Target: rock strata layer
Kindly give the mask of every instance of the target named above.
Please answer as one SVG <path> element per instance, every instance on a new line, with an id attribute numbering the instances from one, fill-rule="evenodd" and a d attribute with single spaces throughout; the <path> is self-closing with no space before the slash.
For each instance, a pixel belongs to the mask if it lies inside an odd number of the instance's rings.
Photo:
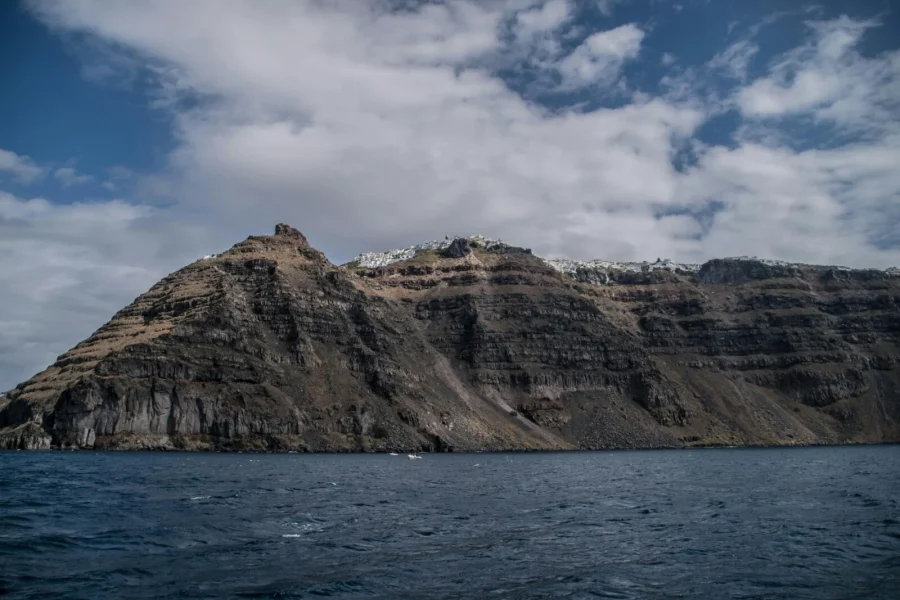
<path id="1" fill-rule="evenodd" d="M 855 270 L 742 259 L 713 260 L 695 267 L 656 262 L 657 269 L 599 262 L 545 261 L 526 250 L 483 238 L 459 238 L 383 256 L 370 254 L 343 267 L 331 264 L 296 229 L 280 223 L 272 236 L 252 236 L 224 253 L 203 258 L 162 280 L 48 368 L 0 398 L 0 448 L 68 448 L 346 451 L 399 449 L 444 451 L 574 449 L 900 442 L 900 277 L 891 271 Z"/>

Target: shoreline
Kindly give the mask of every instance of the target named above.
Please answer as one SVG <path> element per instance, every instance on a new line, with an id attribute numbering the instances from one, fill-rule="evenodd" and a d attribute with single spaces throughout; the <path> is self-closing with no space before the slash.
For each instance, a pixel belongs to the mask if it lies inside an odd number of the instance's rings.
<path id="1" fill-rule="evenodd" d="M 895 446 L 900 445 L 900 441 L 880 441 L 874 442 L 818 443 L 802 444 L 761 444 L 640 447 L 581 448 L 563 449 L 515 449 L 442 451 L 416 450 L 417 454 L 439 455 L 456 454 L 566 454 L 601 452 L 625 452 L 711 450 L 766 450 L 792 448 L 851 447 Z M 0 449 L 0 454 L 24 452 L 53 453 L 173 453 L 196 454 L 269 454 L 273 455 L 290 454 L 317 455 L 387 455 L 391 452 L 396 452 L 400 455 L 409 453 L 409 450 L 253 450 L 168 448 L 57 448 L 39 449 Z"/>

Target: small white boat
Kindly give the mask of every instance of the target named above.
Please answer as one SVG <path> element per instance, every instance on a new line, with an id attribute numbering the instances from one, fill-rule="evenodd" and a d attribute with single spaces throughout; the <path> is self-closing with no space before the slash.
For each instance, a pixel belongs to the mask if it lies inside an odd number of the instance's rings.
<path id="1" fill-rule="evenodd" d="M 411 454 L 408 454 L 408 459 L 411 460 L 421 459 L 422 457 L 418 455 L 415 452 Z"/>
<path id="2" fill-rule="evenodd" d="M 390 455 L 391 456 L 397 456 L 399 455 L 395 452 L 391 452 Z"/>

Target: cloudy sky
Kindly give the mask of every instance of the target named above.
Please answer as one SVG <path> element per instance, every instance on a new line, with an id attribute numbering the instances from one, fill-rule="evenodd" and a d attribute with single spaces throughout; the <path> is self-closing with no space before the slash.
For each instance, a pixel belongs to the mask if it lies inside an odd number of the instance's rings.
<path id="1" fill-rule="evenodd" d="M 707 0 L 388 0 L 230 1 L 32 0 L 0 3 L 0 324 L 0 390 L 11 387 L 44 367 L 169 271 L 285 221 L 299 228 L 335 262 L 345 262 L 361 251 L 389 249 L 454 234 L 480 233 L 532 248 L 542 256 L 642 260 L 663 257 L 695 262 L 718 256 L 752 255 L 808 262 L 883 267 L 900 264 L 900 6 L 889 1 L 814 2 Z"/>

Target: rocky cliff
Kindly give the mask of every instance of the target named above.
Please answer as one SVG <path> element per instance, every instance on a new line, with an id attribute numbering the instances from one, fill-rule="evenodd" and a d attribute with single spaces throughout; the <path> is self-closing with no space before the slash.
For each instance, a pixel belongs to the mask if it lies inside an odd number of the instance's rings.
<path id="1" fill-rule="evenodd" d="M 452 239 L 384 254 L 367 254 L 344 266 L 333 265 L 294 228 L 279 224 L 272 236 L 253 236 L 220 255 L 206 257 L 166 277 L 49 367 L 0 399 L 0 447 L 247 449 L 332 451 L 406 449 L 456 450 L 549 449 L 900 442 L 900 279 L 896 272 L 799 265 L 745 258 L 712 261 L 702 264 L 546 261 L 523 249 L 480 237 Z"/>

